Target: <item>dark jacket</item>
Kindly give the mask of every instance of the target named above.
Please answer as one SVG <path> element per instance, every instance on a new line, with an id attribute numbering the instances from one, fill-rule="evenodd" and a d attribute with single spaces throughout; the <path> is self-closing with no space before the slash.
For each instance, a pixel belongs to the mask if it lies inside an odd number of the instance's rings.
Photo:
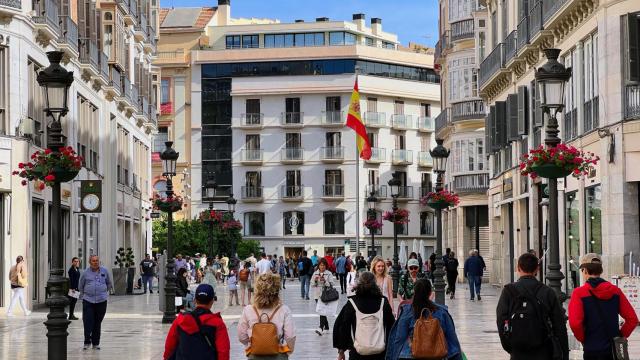
<path id="1" fill-rule="evenodd" d="M 201 331 L 209 340 L 215 348 L 215 352 L 218 360 L 230 360 L 230 341 L 228 335 L 227 328 L 219 313 L 212 313 L 208 310 L 198 307 L 194 312 L 199 318 L 202 327 L 199 329 L 194 317 L 190 314 L 179 314 L 173 323 L 168 333 L 165 344 L 165 348 L 163 359 L 177 360 L 184 359 L 205 359 L 202 355 L 210 351 L 202 340 L 202 335 L 197 333 Z"/>
<path id="2" fill-rule="evenodd" d="M 303 270 L 299 272 L 299 276 L 303 276 L 307 275 L 310 276 L 314 273 L 313 264 L 309 257 L 303 256 L 305 257 L 301 257 L 299 261 L 303 263 Z"/>
<path id="3" fill-rule="evenodd" d="M 447 263 L 446 261 L 444 270 L 446 271 L 447 275 L 457 275 L 458 273 L 459 261 L 455 258 L 448 258 Z"/>
<path id="4" fill-rule="evenodd" d="M 364 356 L 357 353 L 353 347 L 353 340 L 352 336 L 355 331 L 356 325 L 356 312 L 350 302 L 347 302 L 342 309 L 335 321 L 333 333 L 333 347 L 340 350 L 349 350 L 349 360 L 383 360 L 385 357 L 385 351 L 380 354 Z M 348 297 L 353 300 L 360 311 L 365 314 L 372 314 L 378 312 L 382 298 L 384 297 L 360 296 L 356 295 Z M 384 298 L 383 313 L 383 321 L 385 329 L 385 334 L 387 338 L 395 320 L 392 309 L 386 298 Z"/>
<path id="5" fill-rule="evenodd" d="M 611 345 L 610 339 L 615 336 L 629 337 L 638 324 L 638 316 L 626 297 L 618 287 L 600 278 L 591 278 L 583 285 L 573 291 L 569 305 L 569 324 L 577 340 L 583 343 L 585 354 L 599 355 L 608 353 Z M 618 315 L 626 321 L 620 329 Z M 597 307 L 598 303 L 605 319 L 601 317 Z M 591 295 L 590 291 L 595 295 L 596 299 Z"/>
<path id="6" fill-rule="evenodd" d="M 176 296 L 185 297 L 186 297 L 187 293 L 189 293 L 188 286 L 188 284 L 186 278 L 182 276 L 178 276 L 176 280 Z"/>
<path id="7" fill-rule="evenodd" d="M 517 287 L 522 287 L 527 290 L 532 294 L 536 293 L 536 288 L 540 285 L 542 285 L 535 296 L 541 302 L 551 321 L 551 325 L 555 336 L 559 341 L 562 348 L 564 359 L 569 359 L 568 339 L 564 311 L 554 291 L 546 285 L 542 284 L 533 276 L 523 276 L 515 283 Z M 541 348 L 537 352 L 530 349 L 520 352 L 516 349 L 512 349 L 504 333 L 504 324 L 510 317 L 517 305 L 517 300 L 508 289 L 503 289 L 496 310 L 497 325 L 502 347 L 511 354 L 511 359 L 516 360 L 525 360 L 550 359 L 552 352 L 551 345 Z"/>
<path id="8" fill-rule="evenodd" d="M 473 276 L 483 276 L 484 262 L 479 256 L 472 256 L 467 258 L 464 265 L 464 277 Z"/>
<path id="9" fill-rule="evenodd" d="M 69 288 L 71 289 L 78 290 L 79 284 L 80 274 L 81 276 L 80 271 L 79 269 L 72 266 L 71 266 L 68 271 L 69 281 Z"/>

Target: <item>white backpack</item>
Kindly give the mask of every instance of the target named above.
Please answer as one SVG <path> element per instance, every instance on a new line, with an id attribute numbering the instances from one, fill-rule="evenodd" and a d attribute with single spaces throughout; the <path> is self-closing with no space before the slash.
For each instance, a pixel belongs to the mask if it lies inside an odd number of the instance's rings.
<path id="1" fill-rule="evenodd" d="M 363 355 L 368 355 L 379 354 L 385 351 L 385 330 L 383 320 L 384 298 L 383 296 L 378 312 L 371 314 L 365 314 L 361 313 L 351 298 L 349 300 L 356 313 L 356 329 L 354 334 L 352 331 L 352 336 L 354 347 L 358 354 Z"/>

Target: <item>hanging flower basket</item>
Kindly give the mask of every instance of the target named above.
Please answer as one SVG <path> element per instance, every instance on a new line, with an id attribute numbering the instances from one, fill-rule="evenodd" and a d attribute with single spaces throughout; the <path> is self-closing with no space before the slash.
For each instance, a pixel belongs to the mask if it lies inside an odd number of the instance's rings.
<path id="1" fill-rule="evenodd" d="M 23 178 L 22 185 L 26 186 L 29 181 L 39 180 L 42 181 L 39 185 L 41 191 L 47 186 L 53 186 L 54 183 L 63 183 L 73 180 L 77 175 L 82 167 L 83 158 L 75 153 L 72 147 L 62 147 L 58 149 L 58 153 L 54 153 L 52 149 L 39 150 L 31 155 L 31 161 L 18 164 L 19 170 L 13 171 L 12 174 Z"/>
<path id="2" fill-rule="evenodd" d="M 364 222 L 364 226 L 369 230 L 378 230 L 382 228 L 383 224 L 379 220 L 375 219 L 369 219 Z"/>
<path id="3" fill-rule="evenodd" d="M 383 216 L 383 219 L 387 221 L 391 222 L 395 224 L 405 224 L 409 222 L 409 211 L 405 209 L 399 209 L 395 211 L 386 211 Z"/>
<path id="4" fill-rule="evenodd" d="M 429 192 L 426 196 L 422 197 L 420 201 L 421 205 L 430 207 L 434 209 L 439 210 L 445 209 L 450 207 L 454 207 L 458 205 L 460 200 L 458 195 L 450 191 L 446 190 L 442 190 L 438 192 Z"/>
<path id="5" fill-rule="evenodd" d="M 222 228 L 225 230 L 240 230 L 242 229 L 242 225 L 238 220 L 232 219 L 222 223 Z"/>
<path id="6" fill-rule="evenodd" d="M 206 223 L 212 222 L 214 223 L 218 223 L 222 222 L 223 217 L 223 213 L 221 211 L 211 210 L 205 210 L 200 213 L 199 217 L 200 221 L 202 221 Z"/>
<path id="7" fill-rule="evenodd" d="M 163 212 L 170 213 L 178 211 L 182 209 L 183 205 L 183 201 L 182 197 L 175 195 L 170 197 L 164 198 L 160 197 L 157 193 L 154 195 L 153 208 L 159 210 Z"/>
<path id="8" fill-rule="evenodd" d="M 577 178 L 590 173 L 601 159 L 593 153 L 579 150 L 575 147 L 564 144 L 560 144 L 552 148 L 546 148 L 541 145 L 535 149 L 530 150 L 529 153 L 522 156 L 519 166 L 520 172 L 522 176 L 529 176 L 534 179 L 538 177 L 556 179 L 572 175 Z"/>

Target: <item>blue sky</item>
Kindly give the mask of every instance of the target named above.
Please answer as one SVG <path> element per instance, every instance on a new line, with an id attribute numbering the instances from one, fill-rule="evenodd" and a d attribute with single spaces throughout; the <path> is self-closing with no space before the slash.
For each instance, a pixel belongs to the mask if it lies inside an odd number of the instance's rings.
<path id="1" fill-rule="evenodd" d="M 371 17 L 382 18 L 384 31 L 398 34 L 400 42 L 405 46 L 411 41 L 433 46 L 437 41 L 438 0 L 231 0 L 231 17 L 257 17 L 276 18 L 283 22 L 291 22 L 296 19 L 311 21 L 318 17 L 328 17 L 332 20 L 350 20 L 353 13 L 365 13 L 368 25 Z M 216 6 L 218 0 L 161 0 L 161 7 L 177 7 Z"/>

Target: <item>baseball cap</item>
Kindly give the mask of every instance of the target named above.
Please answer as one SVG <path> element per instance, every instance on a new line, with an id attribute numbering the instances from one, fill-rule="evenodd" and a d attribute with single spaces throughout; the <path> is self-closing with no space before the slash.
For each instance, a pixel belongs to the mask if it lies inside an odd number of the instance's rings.
<path id="1" fill-rule="evenodd" d="M 196 300 L 200 303 L 201 303 L 205 304 L 210 302 L 213 300 L 217 300 L 215 293 L 215 292 L 212 286 L 208 284 L 200 284 L 196 289 L 195 296 Z"/>
<path id="2" fill-rule="evenodd" d="M 419 266 L 419 261 L 416 259 L 409 259 L 407 265 L 409 267 L 416 266 L 414 267 L 419 267 L 420 265 Z"/>
<path id="3" fill-rule="evenodd" d="M 602 264 L 602 261 L 599 255 L 595 253 L 588 253 L 581 257 L 580 262 L 580 268 L 583 268 L 584 265 L 591 264 Z"/>

